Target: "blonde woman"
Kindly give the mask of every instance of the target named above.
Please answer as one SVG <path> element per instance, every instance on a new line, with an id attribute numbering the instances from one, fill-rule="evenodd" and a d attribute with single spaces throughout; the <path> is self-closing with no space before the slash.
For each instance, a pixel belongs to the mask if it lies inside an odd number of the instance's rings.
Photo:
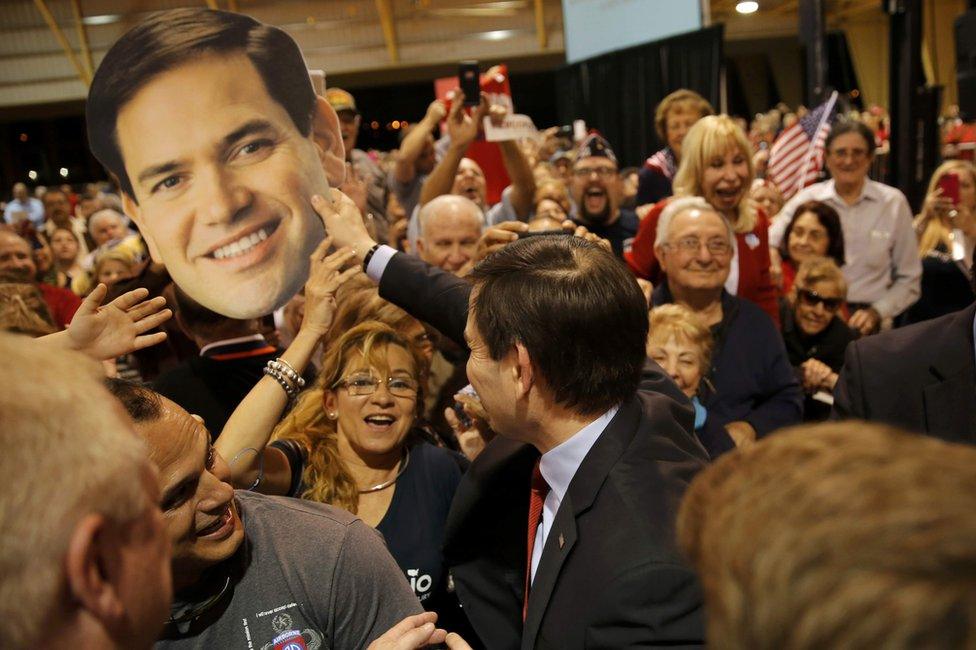
<path id="1" fill-rule="evenodd" d="M 754 207 L 749 195 L 754 176 L 751 145 L 740 127 L 727 114 L 701 118 L 689 131 L 683 142 L 681 163 L 674 178 L 675 196 L 701 196 L 731 223 L 736 233 L 734 263 L 725 287 L 730 293 L 754 302 L 778 325 L 777 291 L 771 279 L 767 232 L 768 226 L 767 215 Z M 662 280 L 662 271 L 654 252 L 658 220 L 667 203 L 667 199 L 656 204 L 642 221 L 631 251 L 624 256 L 634 274 L 657 285 Z"/>
<path id="2" fill-rule="evenodd" d="M 708 378 L 714 341 L 710 330 L 701 317 L 686 307 L 678 304 L 667 304 L 652 309 L 649 314 L 650 326 L 646 348 L 648 357 L 655 361 L 675 382 L 683 393 L 691 399 L 695 410 L 695 433 L 712 458 L 734 448 L 730 438 L 721 426 L 708 420 L 708 413 L 701 400 L 706 394 L 714 391 Z"/>
<path id="3" fill-rule="evenodd" d="M 976 245 L 976 169 L 970 161 L 952 160 L 941 164 L 932 175 L 921 212 L 915 219 L 914 223 L 922 265 L 921 294 L 919 300 L 907 311 L 907 322 L 917 322 L 944 315 L 965 308 L 976 298 L 972 288 L 971 266 Z M 957 196 L 951 197 L 944 194 L 943 185 L 947 181 L 958 187 Z"/>

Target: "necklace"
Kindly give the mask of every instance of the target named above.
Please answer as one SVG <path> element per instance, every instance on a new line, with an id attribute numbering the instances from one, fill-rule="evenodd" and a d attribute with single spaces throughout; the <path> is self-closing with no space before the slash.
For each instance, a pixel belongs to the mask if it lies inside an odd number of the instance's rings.
<path id="1" fill-rule="evenodd" d="M 380 491 L 389 487 L 397 481 L 404 472 L 407 467 L 409 460 L 409 449 L 404 449 L 404 457 L 400 464 L 400 468 L 393 478 L 383 483 L 381 483 L 365 489 L 358 490 L 359 495 L 360 494 L 370 493 Z"/>

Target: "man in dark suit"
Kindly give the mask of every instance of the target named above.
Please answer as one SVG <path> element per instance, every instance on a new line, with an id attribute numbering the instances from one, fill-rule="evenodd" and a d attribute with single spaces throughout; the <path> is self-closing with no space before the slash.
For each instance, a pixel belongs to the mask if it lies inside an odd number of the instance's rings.
<path id="1" fill-rule="evenodd" d="M 976 358 L 974 350 L 974 319 L 976 308 L 976 303 L 963 310 L 934 319 L 865 338 L 851 344 L 847 350 L 844 366 L 834 391 L 833 419 L 857 418 L 890 424 L 953 442 L 976 444 Z"/>
<path id="2" fill-rule="evenodd" d="M 682 561 L 674 544 L 673 524 L 679 499 L 694 473 L 703 466 L 706 455 L 691 433 L 692 412 L 677 388 L 643 353 L 648 328 L 646 299 L 626 269 L 605 248 L 576 237 L 548 237 L 519 240 L 491 256 L 475 268 L 472 285 L 370 239 L 354 209 L 336 193 L 336 209 L 320 200 L 312 200 L 337 244 L 353 247 L 383 296 L 471 349 L 467 373 L 499 437 L 477 458 L 459 488 L 449 519 L 445 552 L 461 602 L 482 643 L 490 649 L 547 648 L 696 647 L 704 643 L 700 593 L 694 576 Z"/>

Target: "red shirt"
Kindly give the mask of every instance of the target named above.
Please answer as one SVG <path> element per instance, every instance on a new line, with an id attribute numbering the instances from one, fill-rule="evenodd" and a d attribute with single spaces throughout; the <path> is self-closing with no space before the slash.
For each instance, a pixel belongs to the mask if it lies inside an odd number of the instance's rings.
<path id="1" fill-rule="evenodd" d="M 969 122 L 964 122 L 953 126 L 945 136 L 944 141 L 946 144 L 963 145 L 969 145 L 963 149 L 961 146 L 957 158 L 972 161 L 976 152 L 973 147 L 976 143 L 976 124 Z"/>
<path id="2" fill-rule="evenodd" d="M 791 289 L 794 283 L 796 274 L 796 269 L 791 260 L 784 260 L 781 262 L 782 284 L 782 288 L 781 295 L 786 296 Z"/>
<path id="3" fill-rule="evenodd" d="M 736 233 L 739 274 L 737 295 L 755 303 L 772 318 L 775 325 L 779 328 L 779 310 L 777 300 L 777 291 L 771 279 L 768 234 L 768 220 L 763 212 L 759 210 L 755 227 L 750 233 Z M 657 286 L 663 279 L 664 275 L 653 249 L 657 230 L 657 223 L 670 197 L 657 203 L 642 220 L 630 252 L 623 255 L 633 273 L 638 277 L 649 280 Z"/>
<path id="4" fill-rule="evenodd" d="M 75 294 L 69 290 L 42 283 L 38 283 L 38 287 L 56 323 L 60 329 L 65 329 L 71 321 L 75 313 L 81 304 L 81 299 Z"/>

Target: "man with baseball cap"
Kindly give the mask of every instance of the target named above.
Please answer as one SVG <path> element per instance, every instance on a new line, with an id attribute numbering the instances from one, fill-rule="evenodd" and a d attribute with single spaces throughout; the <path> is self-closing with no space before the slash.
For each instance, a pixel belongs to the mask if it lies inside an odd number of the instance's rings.
<path id="1" fill-rule="evenodd" d="M 326 92 L 326 98 L 339 117 L 339 126 L 346 156 L 346 161 L 352 165 L 353 171 L 366 186 L 366 210 L 372 214 L 380 230 L 379 235 L 384 237 L 388 226 L 386 215 L 386 206 L 387 192 L 384 174 L 377 164 L 365 151 L 356 148 L 357 141 L 362 119 L 354 98 L 348 91 L 340 88 L 328 88 Z"/>
<path id="2" fill-rule="evenodd" d="M 638 229 L 639 219 L 634 211 L 620 207 L 622 190 L 616 157 L 608 142 L 600 135 L 590 134 L 579 146 L 573 166 L 573 176 L 570 188 L 573 200 L 577 205 L 576 221 L 598 236 L 610 240 L 615 255 L 620 256 L 629 249 Z"/>

